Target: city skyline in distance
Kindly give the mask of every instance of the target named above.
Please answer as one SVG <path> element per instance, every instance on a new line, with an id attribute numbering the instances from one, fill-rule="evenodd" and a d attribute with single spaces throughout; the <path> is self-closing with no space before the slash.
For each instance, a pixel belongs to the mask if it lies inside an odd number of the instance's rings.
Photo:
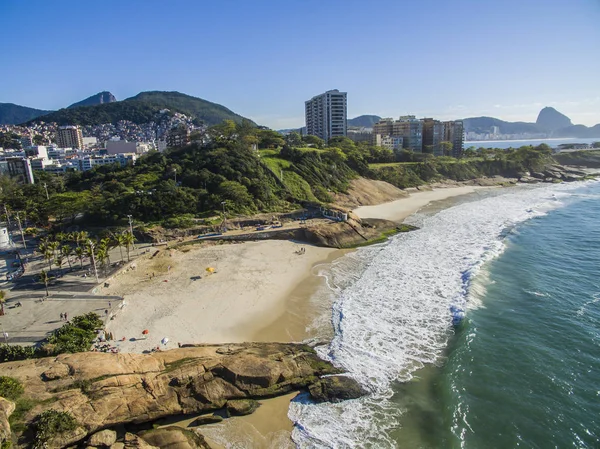
<path id="1" fill-rule="evenodd" d="M 590 58 L 600 45 L 600 3 L 588 0 L 575 4 L 562 0 L 544 3 L 509 0 L 501 5 L 465 0 L 449 3 L 431 0 L 404 6 L 391 1 L 379 2 L 376 7 L 354 1 L 319 3 L 315 1 L 286 5 L 268 1 L 252 5 L 240 2 L 208 6 L 182 1 L 167 9 L 157 1 L 107 5 L 61 1 L 61 8 L 39 1 L 21 2 L 9 0 L 0 5 L 6 25 L 0 33 L 3 42 L 18 42 L 3 49 L 8 61 L 0 88 L 0 101 L 49 110 L 63 107 L 106 89 L 121 100 L 147 90 L 174 90 L 218 103 L 273 129 L 304 127 L 304 101 L 332 88 L 348 92 L 348 118 L 369 114 L 395 117 L 408 114 L 445 120 L 487 115 L 509 121 L 534 122 L 540 109 L 550 105 L 570 117 L 574 123 L 590 126 L 600 123 L 600 97 L 595 76 L 600 68 L 598 58 Z M 28 18 L 28 33 L 19 32 L 23 16 Z"/>

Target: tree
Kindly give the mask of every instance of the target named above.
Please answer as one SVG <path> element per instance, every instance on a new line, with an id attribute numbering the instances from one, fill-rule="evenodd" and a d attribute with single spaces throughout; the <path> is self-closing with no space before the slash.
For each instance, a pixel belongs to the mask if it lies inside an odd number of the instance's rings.
<path id="1" fill-rule="evenodd" d="M 48 262 L 49 266 L 49 271 L 53 270 L 52 269 L 52 263 L 54 260 L 54 255 L 52 251 L 48 248 L 44 251 L 43 255 L 45 260 Z"/>
<path id="2" fill-rule="evenodd" d="M 83 258 L 85 254 L 85 251 L 83 247 L 77 246 L 74 251 L 76 255 L 80 262 L 81 270 L 83 267 Z"/>
<path id="3" fill-rule="evenodd" d="M 600 148 L 600 141 L 598 142 L 593 142 L 592 144 L 592 148 L 596 149 L 599 148 Z"/>
<path id="4" fill-rule="evenodd" d="M 291 132 L 287 134 L 284 138 L 285 141 L 287 145 L 293 148 L 297 148 L 301 146 L 302 146 L 302 136 L 296 131 L 291 131 Z"/>
<path id="5" fill-rule="evenodd" d="M 90 259 L 92 263 L 92 266 L 94 270 L 94 274 L 96 279 L 96 282 L 99 282 L 95 254 L 95 244 L 91 239 L 87 239 L 86 244 L 86 255 L 91 258 Z"/>
<path id="6" fill-rule="evenodd" d="M 302 137 L 303 142 L 308 145 L 317 148 L 321 149 L 324 148 L 325 144 L 324 140 L 316 136 L 312 135 L 307 135 Z"/>
<path id="7" fill-rule="evenodd" d="M 104 246 L 97 245 L 99 246 L 96 249 L 96 257 L 98 262 L 102 265 L 105 278 L 107 275 L 107 267 L 108 253 L 108 249 Z"/>
<path id="8" fill-rule="evenodd" d="M 48 284 L 51 278 L 50 277 L 48 273 L 44 270 L 43 269 L 40 273 L 39 278 L 39 282 L 43 284 L 44 284 L 46 292 L 46 296 L 49 296 Z"/>
<path id="9" fill-rule="evenodd" d="M 114 239 L 118 246 L 120 251 L 121 258 L 121 262 L 124 262 L 123 252 L 122 249 L 126 244 L 125 236 L 122 234 L 118 234 L 114 236 Z"/>
<path id="10" fill-rule="evenodd" d="M 444 156 L 452 156 L 453 146 L 452 142 L 444 141 L 440 143 L 443 153 Z"/>
<path id="11" fill-rule="evenodd" d="M 4 304 L 6 301 L 6 292 L 2 290 L 0 290 L 0 316 L 3 316 L 5 313 L 4 308 Z"/>
<path id="12" fill-rule="evenodd" d="M 68 263 L 70 271 L 72 270 L 72 265 L 70 260 L 70 256 L 72 253 L 72 248 L 68 245 L 64 245 L 63 247 L 62 245 L 61 252 L 62 254 L 66 259 Z"/>
<path id="13" fill-rule="evenodd" d="M 64 262 L 64 257 L 62 253 L 59 253 L 56 258 L 55 262 L 57 266 L 59 266 L 60 275 L 62 276 L 62 266 Z"/>
<path id="14" fill-rule="evenodd" d="M 126 246 L 126 250 L 127 254 L 128 262 L 130 261 L 130 245 L 132 248 L 135 241 L 134 235 L 129 231 L 127 231 L 123 234 L 124 238 L 124 242 Z"/>

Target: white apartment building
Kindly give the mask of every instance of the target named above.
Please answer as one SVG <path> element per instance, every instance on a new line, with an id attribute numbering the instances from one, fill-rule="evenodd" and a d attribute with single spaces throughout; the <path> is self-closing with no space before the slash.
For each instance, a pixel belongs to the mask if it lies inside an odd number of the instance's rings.
<path id="1" fill-rule="evenodd" d="M 335 89 L 316 96 L 305 102 L 305 108 L 306 130 L 307 134 L 319 137 L 327 142 L 330 138 L 347 135 L 347 93 Z"/>
<path id="2" fill-rule="evenodd" d="M 106 165 L 116 163 L 118 163 L 122 166 L 126 166 L 131 160 L 134 164 L 138 156 L 134 153 L 125 154 L 121 153 L 114 155 L 98 155 L 81 157 L 79 160 L 79 164 L 81 171 L 86 171 L 97 165 Z"/>

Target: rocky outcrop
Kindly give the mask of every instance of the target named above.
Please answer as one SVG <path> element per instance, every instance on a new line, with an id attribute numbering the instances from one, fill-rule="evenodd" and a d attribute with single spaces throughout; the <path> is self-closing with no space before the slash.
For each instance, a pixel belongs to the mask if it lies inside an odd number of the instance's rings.
<path id="1" fill-rule="evenodd" d="M 303 229 L 302 240 L 307 241 L 318 246 L 338 248 L 350 248 L 374 242 L 381 238 L 387 233 L 392 233 L 397 229 L 398 224 L 388 220 L 371 218 L 367 219 L 350 218 L 344 222 L 320 224 Z"/>
<path id="2" fill-rule="evenodd" d="M 250 399 L 244 400 L 231 400 L 227 401 L 226 406 L 227 411 L 230 416 L 241 416 L 250 414 L 254 412 L 258 408 L 259 404 L 256 400 Z"/>
<path id="3" fill-rule="evenodd" d="M 256 407 L 255 399 L 272 397 L 308 387 L 318 381 L 321 376 L 340 372 L 330 364 L 319 359 L 313 350 L 305 345 L 270 343 L 247 343 L 243 344 L 193 346 L 149 354 L 124 354 L 90 353 L 64 354 L 57 357 L 6 363 L 2 364 L 2 372 L 19 380 L 26 386 L 24 397 L 36 404 L 24 417 L 21 424 L 30 425 L 41 412 L 50 409 L 69 412 L 77 421 L 78 429 L 77 435 L 64 436 L 72 444 L 102 430 L 122 424 L 139 424 L 174 415 L 204 413 L 227 407 L 231 414 L 251 413 Z M 125 441 L 125 446 L 130 446 L 143 443 Z M 108 441 L 108 435 L 102 435 L 102 441 Z M 62 447 L 53 441 L 51 447 Z"/>
<path id="4" fill-rule="evenodd" d="M 15 403 L 4 398 L 0 398 L 0 443 L 10 440 L 11 434 L 10 426 L 8 420 L 8 419 L 15 409 Z"/>
<path id="5" fill-rule="evenodd" d="M 88 446 L 97 447 L 110 447 L 116 442 L 117 438 L 117 434 L 114 430 L 106 429 L 92 435 L 88 441 Z"/>
<path id="6" fill-rule="evenodd" d="M 588 174 L 586 172 L 570 167 L 559 165 L 550 165 L 543 170 L 536 172 L 526 172 L 519 175 L 519 182 L 526 183 L 533 183 L 544 182 L 548 183 L 567 182 L 577 181 L 585 179 Z"/>
<path id="7" fill-rule="evenodd" d="M 166 448 L 171 449 L 211 449 L 204 439 L 204 437 L 192 431 L 174 426 L 170 426 L 168 427 L 141 432 L 139 435 L 144 441 L 151 445 L 162 449 Z"/>
<path id="8" fill-rule="evenodd" d="M 353 379 L 346 376 L 329 376 L 318 381 L 309 386 L 309 393 L 315 402 L 340 402 L 344 400 L 355 399 L 363 396 L 368 393 Z"/>

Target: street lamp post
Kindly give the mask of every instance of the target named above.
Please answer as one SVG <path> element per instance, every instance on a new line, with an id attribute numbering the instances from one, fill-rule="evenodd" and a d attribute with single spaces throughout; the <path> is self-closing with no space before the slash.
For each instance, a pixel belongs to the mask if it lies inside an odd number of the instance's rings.
<path id="1" fill-rule="evenodd" d="M 127 216 L 129 221 L 130 233 L 133 238 L 133 228 L 132 226 L 133 222 L 132 215 L 128 214 Z M 135 243 L 133 241 L 132 245 L 134 251 L 135 249 Z"/>
<path id="2" fill-rule="evenodd" d="M 226 214 L 225 209 L 226 201 L 222 201 L 221 203 L 223 210 L 223 225 L 222 223 L 223 230 L 225 230 L 226 218 Z"/>
<path id="3" fill-rule="evenodd" d="M 47 183 L 43 183 L 43 186 L 45 190 L 47 200 L 49 200 L 49 196 L 47 187 Z"/>
<path id="4" fill-rule="evenodd" d="M 19 216 L 19 214 L 17 211 L 16 217 L 18 225 L 18 226 L 21 236 L 24 249 L 26 249 L 26 243 L 25 241 L 24 234 Z"/>

